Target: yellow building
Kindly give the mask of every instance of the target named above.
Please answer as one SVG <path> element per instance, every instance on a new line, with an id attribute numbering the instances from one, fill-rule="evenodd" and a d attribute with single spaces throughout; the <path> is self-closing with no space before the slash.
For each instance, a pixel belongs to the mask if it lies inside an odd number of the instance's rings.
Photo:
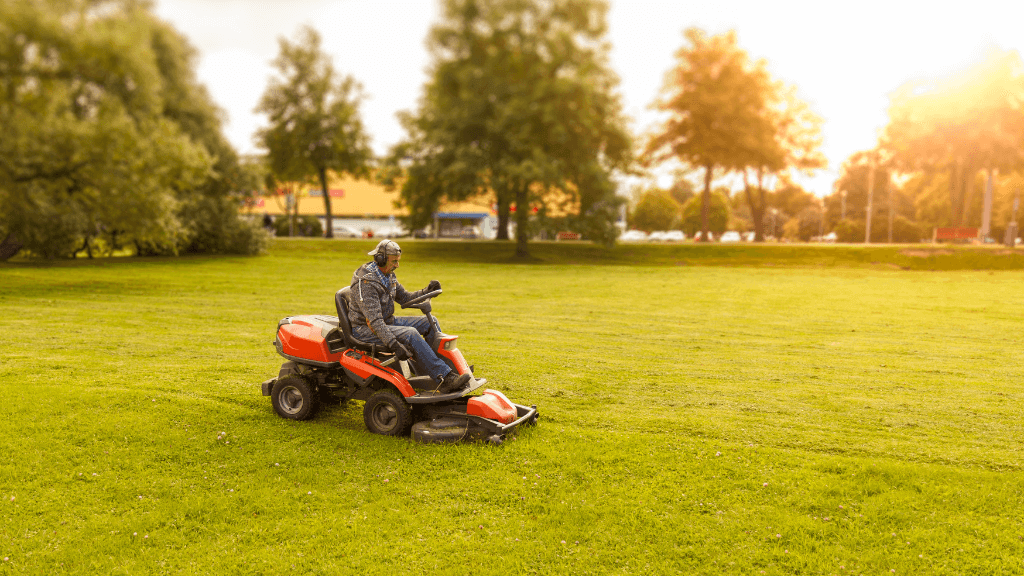
<path id="1" fill-rule="evenodd" d="M 333 227 L 337 236 L 369 235 L 380 236 L 406 235 L 411 232 L 403 230 L 399 219 L 407 215 L 407 209 L 397 207 L 399 196 L 398 189 L 389 191 L 382 185 L 371 180 L 339 177 L 331 173 L 328 180 Z M 465 201 L 444 203 L 434 215 L 432 228 L 424 233 L 434 237 L 471 237 L 494 238 L 497 232 L 497 206 L 489 195 Z M 244 204 L 243 213 L 255 216 L 269 215 L 274 218 L 286 216 L 289 205 L 289 191 L 283 190 L 277 195 L 251 198 Z M 297 202 L 297 214 L 316 216 L 325 225 L 325 209 L 322 190 L 318 186 L 302 185 L 292 191 Z M 545 201 L 552 216 L 578 211 L 578 203 L 560 192 L 546 194 Z M 514 225 L 514 212 L 511 216 Z"/>

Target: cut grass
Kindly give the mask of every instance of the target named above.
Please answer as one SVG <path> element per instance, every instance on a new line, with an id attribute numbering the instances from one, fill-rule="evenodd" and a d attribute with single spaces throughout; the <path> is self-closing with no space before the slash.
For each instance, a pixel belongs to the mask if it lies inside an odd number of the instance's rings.
<path id="1" fill-rule="evenodd" d="M 0 265 L 0 383 L 6 416 L 0 424 L 7 455 L 0 468 L 0 573 L 378 573 L 592 573 L 881 574 L 1018 574 L 1024 571 L 1021 447 L 1024 394 L 1019 332 L 1024 299 L 1021 271 L 902 271 L 889 260 L 864 260 L 862 248 L 824 247 L 802 254 L 797 247 L 697 247 L 624 247 L 606 254 L 584 245 L 540 244 L 531 247 L 541 264 L 510 264 L 511 246 L 480 243 L 405 242 L 400 279 L 412 289 L 439 278 L 446 293 L 434 302 L 435 312 L 479 373 L 514 400 L 540 406 L 541 421 L 504 445 L 422 446 L 365 432 L 359 402 L 330 408 L 308 423 L 278 419 L 257 387 L 282 363 L 270 344 L 279 318 L 300 313 L 333 313 L 333 292 L 348 281 L 372 242 L 279 242 L 264 258 L 125 259 Z M 963 260 L 1018 258 L 975 249 Z M 683 255 L 709 265 L 674 266 Z M 781 249 L 768 261 L 760 249 Z"/>

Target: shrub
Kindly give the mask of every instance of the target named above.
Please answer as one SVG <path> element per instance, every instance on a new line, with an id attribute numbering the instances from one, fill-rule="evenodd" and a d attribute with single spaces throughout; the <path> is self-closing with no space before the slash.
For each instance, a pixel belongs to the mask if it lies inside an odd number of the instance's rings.
<path id="1" fill-rule="evenodd" d="M 712 192 L 710 196 L 708 218 L 708 230 L 717 236 L 726 230 L 730 217 L 730 209 L 727 197 L 720 192 Z M 698 194 L 686 202 L 682 210 L 682 229 L 688 236 L 692 236 L 701 230 L 702 222 L 701 218 L 702 194 Z"/>
<path id="2" fill-rule="evenodd" d="M 303 215 L 295 217 L 294 232 L 294 236 L 317 237 L 323 236 L 323 228 L 318 218 L 311 215 Z M 289 236 L 290 227 L 289 224 L 289 217 L 285 215 L 276 218 L 274 224 L 276 235 L 280 237 Z"/>

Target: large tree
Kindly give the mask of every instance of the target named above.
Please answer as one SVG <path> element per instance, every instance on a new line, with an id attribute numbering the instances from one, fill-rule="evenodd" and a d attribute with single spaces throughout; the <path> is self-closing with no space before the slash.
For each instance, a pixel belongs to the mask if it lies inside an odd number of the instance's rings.
<path id="1" fill-rule="evenodd" d="M 0 4 L 0 123 L 4 128 L 0 152 L 0 237 L 15 237 L 37 256 L 56 257 L 134 244 L 138 254 L 202 251 L 251 253 L 260 249 L 264 234 L 238 217 L 236 190 L 245 185 L 235 153 L 221 133 L 221 114 L 195 76 L 196 52 L 179 32 L 153 16 L 147 4 L 128 0 L 15 0 Z"/>
<path id="2" fill-rule="evenodd" d="M 410 138 L 396 146 L 391 157 L 405 177 L 400 197 L 410 210 L 412 226 L 425 224 L 442 200 L 456 200 L 493 193 L 498 207 L 499 239 L 507 239 L 507 224 L 514 203 L 516 219 L 517 256 L 528 256 L 530 206 L 555 190 L 577 207 L 582 221 L 607 220 L 614 204 L 613 170 L 625 169 L 630 161 L 631 144 L 616 89 L 617 79 L 608 68 L 605 17 L 608 7 L 601 0 L 444 0 L 440 21 L 431 29 L 428 44 L 434 63 L 417 112 L 402 117 Z M 608 226 L 598 226 L 597 235 L 607 235 Z"/>
<path id="3" fill-rule="evenodd" d="M 820 120 L 796 97 L 793 89 L 771 79 L 763 60 L 752 62 L 744 51 L 739 48 L 734 31 L 710 37 L 697 27 L 684 31 L 687 42 L 676 54 L 677 64 L 666 76 L 662 93 L 653 105 L 668 116 L 648 142 L 646 150 L 649 161 L 656 162 L 672 159 L 696 169 L 702 169 L 704 182 L 701 206 L 701 230 L 706 232 L 712 182 L 717 174 L 742 170 L 746 195 L 755 227 L 757 240 L 763 238 L 762 222 L 766 203 L 764 180 L 769 174 L 776 174 L 791 167 L 809 169 L 823 165 L 823 158 L 818 151 Z M 756 196 L 749 181 L 750 170 L 755 173 L 757 184 Z"/>
<path id="4" fill-rule="evenodd" d="M 183 231 L 175 213 L 179 191 L 200 185 L 207 178 L 211 160 L 206 149 L 188 137 L 178 122 L 165 113 L 165 81 L 159 61 L 158 38 L 167 31 L 145 9 L 130 1 L 49 1 L 11 0 L 0 4 L 0 124 L 3 128 L 0 149 L 0 238 L 13 238 L 37 255 L 51 258 L 71 255 L 81 247 L 91 251 L 91 239 L 106 233 L 112 245 L 121 241 L 174 243 Z"/>
<path id="5" fill-rule="evenodd" d="M 904 173 L 924 173 L 932 177 L 944 172 L 948 190 L 949 222 L 955 226 L 966 226 L 971 220 L 978 172 L 985 170 L 999 170 L 1005 173 L 1024 167 L 1024 71 L 1018 54 L 992 52 L 984 62 L 959 74 L 928 82 L 918 81 L 906 84 L 894 94 L 890 110 L 890 122 L 883 133 L 882 148 L 892 158 L 894 167 Z"/>
<path id="6" fill-rule="evenodd" d="M 710 37 L 699 28 L 689 28 L 683 33 L 688 43 L 676 52 L 677 65 L 666 75 L 661 93 L 654 103 L 654 107 L 668 115 L 649 140 L 645 151 L 648 162 L 677 160 L 690 167 L 704 170 L 701 200 L 701 223 L 702 239 L 707 240 L 709 204 L 711 200 L 711 185 L 717 171 L 721 173 L 742 168 L 751 149 L 770 138 L 771 126 L 763 111 L 771 82 L 762 64 L 752 65 L 746 53 L 738 48 L 735 32 Z"/>
<path id="7" fill-rule="evenodd" d="M 762 241 L 764 237 L 764 225 L 769 203 L 765 184 L 768 177 L 773 177 L 780 182 L 793 183 L 790 177 L 792 171 L 807 173 L 826 165 L 825 156 L 820 152 L 821 138 L 820 129 L 822 120 L 810 110 L 806 103 L 797 97 L 795 88 L 787 86 L 780 82 L 772 82 L 766 94 L 765 107 L 762 112 L 771 131 L 758 134 L 754 147 L 748 150 L 742 171 L 745 197 L 750 210 L 755 229 L 755 241 Z M 801 211 L 775 204 L 775 209 L 783 209 L 794 215 Z M 776 191 L 785 193 L 785 188 Z"/>
<path id="8" fill-rule="evenodd" d="M 299 31 L 298 40 L 294 43 L 284 38 L 279 38 L 280 54 L 272 63 L 281 76 L 271 80 L 256 109 L 269 117 L 270 125 L 258 131 L 257 140 L 268 153 L 268 165 L 275 177 L 282 181 L 303 181 L 317 179 L 322 189 L 326 221 L 326 237 L 333 238 L 333 219 L 326 172 L 363 177 L 368 175 L 372 152 L 359 113 L 359 86 L 351 76 L 341 76 L 336 72 L 329 56 L 322 51 L 320 33 L 307 25 Z"/>

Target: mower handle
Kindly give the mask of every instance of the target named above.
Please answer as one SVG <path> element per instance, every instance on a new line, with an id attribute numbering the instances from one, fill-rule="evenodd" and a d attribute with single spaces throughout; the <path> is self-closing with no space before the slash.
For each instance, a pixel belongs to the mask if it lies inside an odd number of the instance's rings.
<path id="1" fill-rule="evenodd" d="M 423 303 L 442 294 L 442 289 L 438 289 L 431 292 L 426 293 L 404 303 L 400 304 L 401 308 L 416 308 Z"/>

